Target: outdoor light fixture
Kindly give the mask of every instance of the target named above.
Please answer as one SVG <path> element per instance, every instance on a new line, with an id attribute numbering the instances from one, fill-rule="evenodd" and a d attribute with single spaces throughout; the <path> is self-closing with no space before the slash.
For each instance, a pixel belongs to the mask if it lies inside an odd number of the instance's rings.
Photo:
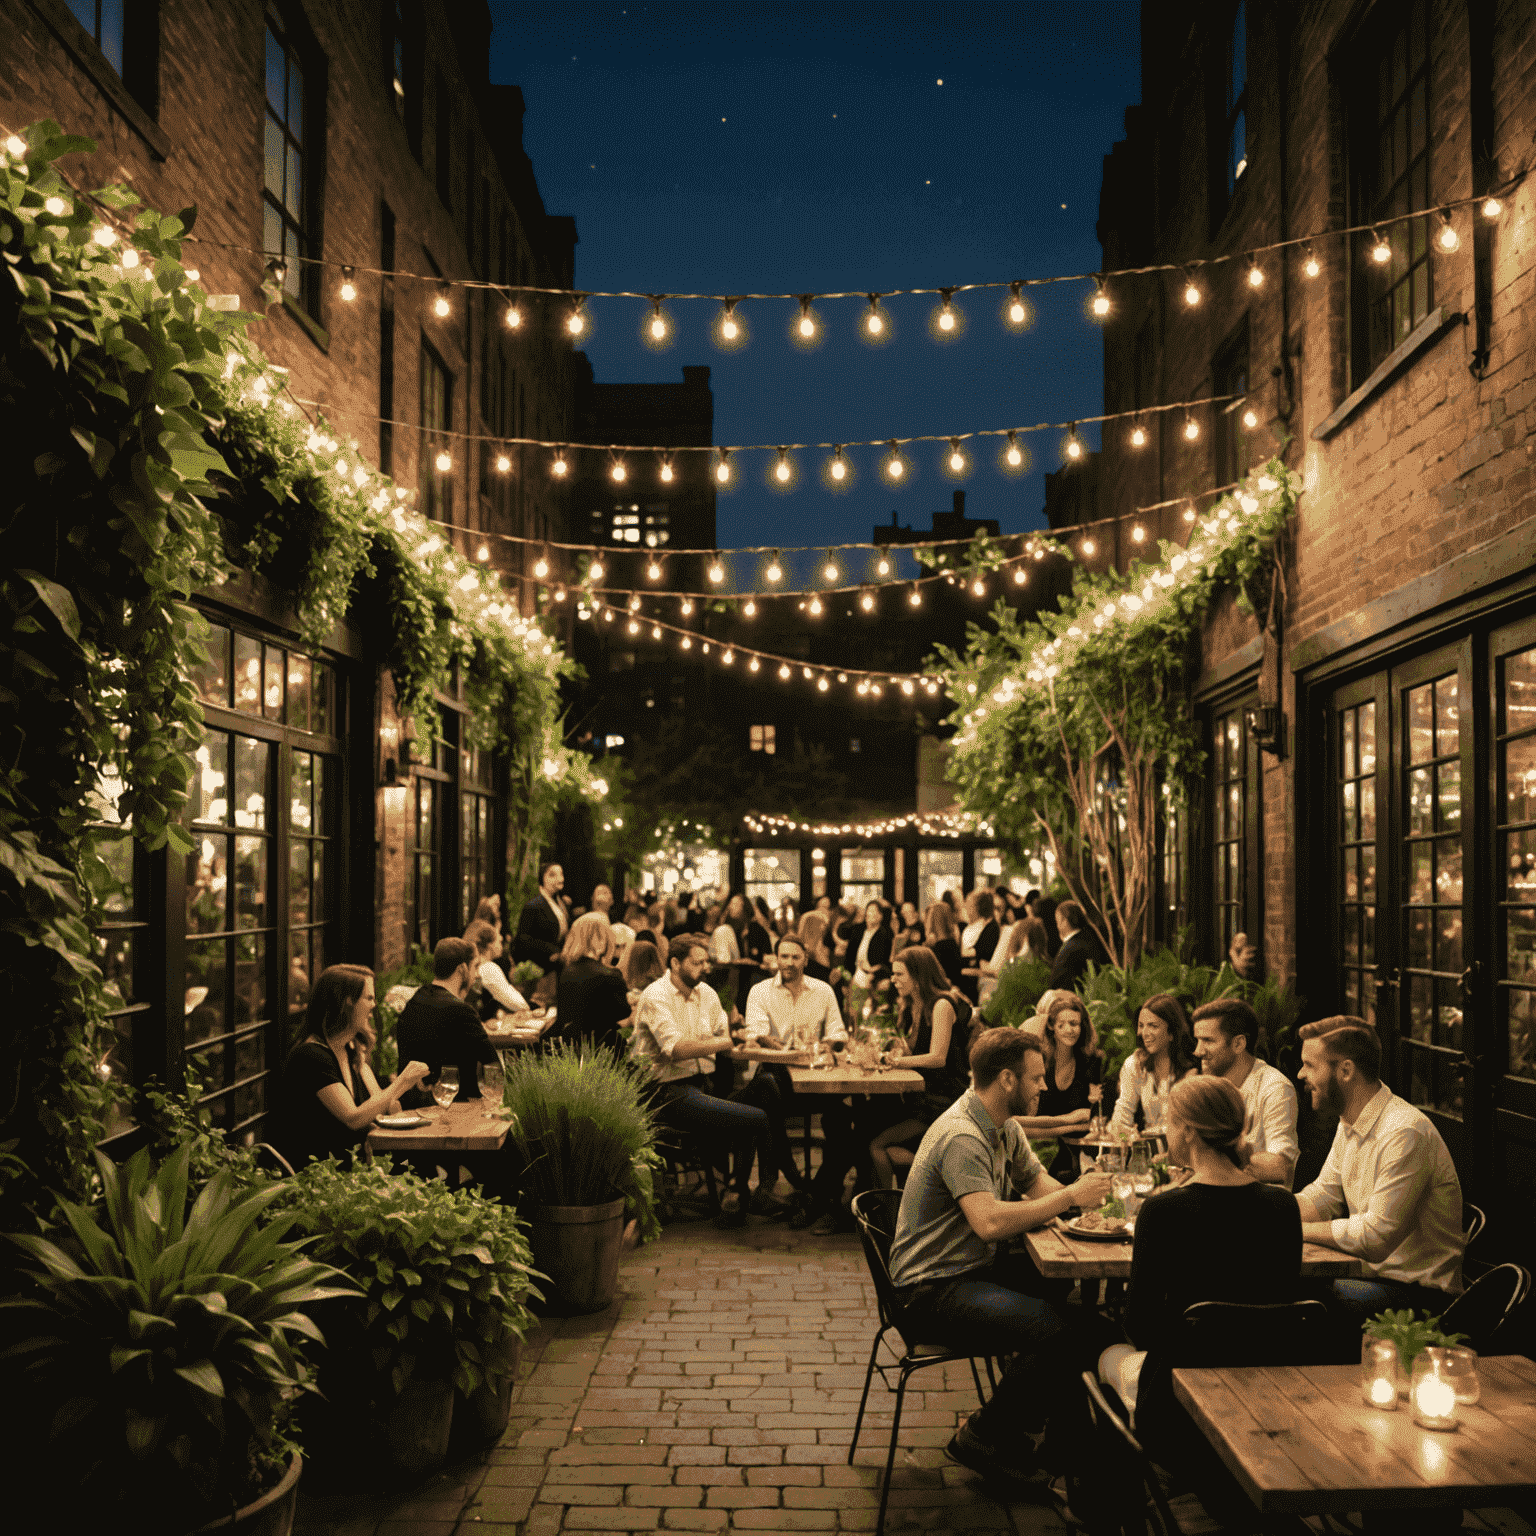
<path id="1" fill-rule="evenodd" d="M 787 457 L 787 449 L 782 447 L 778 450 L 779 457 L 774 469 L 775 478 L 781 484 L 787 484 L 791 478 L 792 470 Z"/>
<path id="2" fill-rule="evenodd" d="M 1252 406 L 1248 406 L 1244 411 L 1242 417 L 1242 421 L 1245 428 L 1251 430 L 1257 427 L 1259 418 L 1257 412 Z"/>
<path id="3" fill-rule="evenodd" d="M 1437 244 L 1444 253 L 1454 253 L 1459 247 L 1459 237 L 1453 225 L 1450 210 L 1446 209 L 1440 212 L 1441 226 L 1436 237 Z"/>
<path id="4" fill-rule="evenodd" d="M 565 477 L 568 471 L 568 464 L 562 451 L 558 451 L 551 467 L 554 475 L 560 478 Z"/>
<path id="5" fill-rule="evenodd" d="M 654 581 L 661 579 L 663 572 L 662 568 L 657 558 L 653 556 L 648 565 L 646 574 L 648 579 Z"/>
<path id="6" fill-rule="evenodd" d="M 693 612 L 693 604 L 690 598 L 684 598 L 680 604 L 680 612 L 683 617 L 691 617 Z"/>
<path id="7" fill-rule="evenodd" d="M 893 482 L 901 480 L 905 472 L 905 468 L 899 452 L 898 443 L 894 440 L 890 440 L 890 453 L 886 465 L 886 473 Z"/>
<path id="8" fill-rule="evenodd" d="M 610 470 L 611 478 L 616 482 L 623 483 L 627 477 L 627 468 L 621 460 L 615 460 L 612 464 Z"/>
<path id="9" fill-rule="evenodd" d="M 1255 289 L 1261 288 L 1265 281 L 1265 275 L 1256 258 L 1250 258 L 1247 279 L 1249 285 Z"/>
<path id="10" fill-rule="evenodd" d="M 488 544 L 482 541 L 477 550 L 476 559 L 482 563 L 487 563 L 490 559 L 490 550 Z"/>
<path id="11" fill-rule="evenodd" d="M 1007 465 L 1011 468 L 1020 468 L 1023 463 L 1023 452 L 1017 441 L 1017 433 L 1010 430 L 1007 434 L 1007 446 L 1005 457 Z"/>
<path id="12" fill-rule="evenodd" d="M 715 467 L 715 475 L 718 483 L 723 485 L 729 482 L 731 474 L 728 450 L 720 449 L 718 460 Z"/>
<path id="13" fill-rule="evenodd" d="M 783 579 L 783 571 L 779 551 L 775 550 L 765 573 L 766 580 L 771 583 L 776 583 Z"/>
<path id="14" fill-rule="evenodd" d="M 511 467 L 511 459 L 507 454 L 503 453 L 498 455 L 495 462 L 495 467 L 498 473 L 505 474 L 509 472 Z"/>
<path id="15" fill-rule="evenodd" d="M 1494 195 L 1488 195 L 1481 205 L 1481 211 L 1485 219 L 1492 221 L 1499 218 L 1503 210 L 1503 204 L 1500 198 Z"/>
<path id="16" fill-rule="evenodd" d="M 1371 259 L 1379 265 L 1389 263 L 1392 258 L 1391 246 L 1379 231 L 1372 230 L 1372 244 L 1370 252 Z"/>
<path id="17" fill-rule="evenodd" d="M 840 445 L 834 448 L 834 456 L 830 466 L 830 474 L 833 479 L 840 482 L 847 476 L 847 465 L 843 455 L 843 450 Z"/>
<path id="18" fill-rule="evenodd" d="M 1094 317 L 1101 319 L 1105 318 L 1110 314 L 1112 305 L 1104 281 L 1103 277 L 1095 277 L 1095 292 L 1090 302 L 1090 309 Z"/>
<path id="19" fill-rule="evenodd" d="M 918 583 L 914 581 L 909 596 L 909 602 L 912 607 L 916 608 L 921 606 L 922 598 L 921 591 Z"/>
<path id="20" fill-rule="evenodd" d="M 801 314 L 796 327 L 799 338 L 805 341 L 813 340 L 817 333 L 817 325 L 811 309 L 813 295 L 800 295 Z"/>
<path id="21" fill-rule="evenodd" d="M 707 571 L 708 580 L 712 583 L 717 584 L 724 582 L 726 573 L 718 553 L 716 553 Z"/>
<path id="22" fill-rule="evenodd" d="M 1138 448 L 1144 447 L 1148 441 L 1146 429 L 1138 422 L 1133 427 L 1129 439 L 1131 446 Z"/>
<path id="23" fill-rule="evenodd" d="M 504 321 L 508 329 L 517 329 L 521 326 L 522 318 L 518 307 L 514 302 L 505 310 Z"/>
<path id="24" fill-rule="evenodd" d="M 661 481 L 665 483 L 671 483 L 674 478 L 674 472 L 670 459 L 663 458 L 659 474 Z"/>
<path id="25" fill-rule="evenodd" d="M 890 562 L 886 557 L 882 556 L 878 562 L 876 568 L 878 576 L 885 577 L 890 574 Z"/>
<path id="26" fill-rule="evenodd" d="M 1193 442 L 1199 438 L 1200 428 L 1193 416 L 1187 414 L 1183 432 L 1186 441 Z"/>
<path id="27" fill-rule="evenodd" d="M 536 578 L 541 580 L 547 578 L 550 569 L 547 556 L 542 553 L 534 568 L 534 573 Z"/>
<path id="28" fill-rule="evenodd" d="M 885 329 L 885 321 L 879 307 L 879 295 L 872 293 L 868 295 L 869 307 L 864 323 L 866 332 L 871 336 L 881 336 Z"/>
<path id="29" fill-rule="evenodd" d="M 443 283 L 440 287 L 433 305 L 434 314 L 440 318 L 446 318 L 451 314 L 450 289 L 448 283 Z"/>
<path id="30" fill-rule="evenodd" d="M 667 321 L 662 311 L 662 297 L 656 296 L 652 298 L 653 312 L 648 327 L 648 333 L 651 340 L 657 342 L 664 341 L 668 333 L 668 326 Z"/>
<path id="31" fill-rule="evenodd" d="M 354 279 L 354 268 L 348 265 L 343 267 L 343 279 L 339 290 L 340 298 L 345 302 L 350 303 L 356 300 L 357 290 Z"/>
<path id="32" fill-rule="evenodd" d="M 1083 457 L 1083 446 L 1077 435 L 1074 423 L 1069 425 L 1068 437 L 1065 446 L 1065 456 L 1074 463 Z"/>
<path id="33" fill-rule="evenodd" d="M 1092 557 L 1096 552 L 1096 545 L 1093 539 L 1087 537 L 1082 544 L 1082 551 L 1085 556 Z"/>
<path id="34" fill-rule="evenodd" d="M 582 335 L 586 328 L 586 317 L 584 311 L 585 295 L 576 295 L 575 303 L 565 322 L 567 333 L 574 337 Z"/>
<path id="35" fill-rule="evenodd" d="M 860 605 L 864 612 L 868 613 L 873 611 L 875 607 L 875 599 L 873 593 L 867 590 L 861 595 Z"/>
<path id="36" fill-rule="evenodd" d="M 451 454 L 445 450 L 437 453 L 435 460 L 435 466 L 438 472 L 445 474 L 451 472 L 453 465 Z"/>
<path id="37" fill-rule="evenodd" d="M 1027 572 L 1023 567 L 1016 567 L 1013 573 L 1013 579 L 1016 585 L 1022 586 L 1026 584 L 1028 579 Z"/>
<path id="38" fill-rule="evenodd" d="M 950 445 L 951 451 L 948 463 L 949 469 L 955 473 L 962 473 L 966 467 L 966 460 L 961 450 L 959 438 L 950 438 Z"/>
<path id="39" fill-rule="evenodd" d="M 588 568 L 588 578 L 594 582 L 599 582 L 603 580 L 605 573 L 605 569 L 600 559 L 593 559 Z"/>
<path id="40" fill-rule="evenodd" d="M 728 350 L 744 343 L 746 339 L 744 325 L 734 312 L 739 299 L 728 298 L 723 300 L 723 304 L 716 326 L 716 343 Z"/>
<path id="41" fill-rule="evenodd" d="M 1186 307 L 1193 308 L 1198 307 L 1202 299 L 1202 293 L 1192 275 L 1186 275 L 1183 297 Z"/>
<path id="42" fill-rule="evenodd" d="M 836 582 L 841 574 L 833 552 L 829 546 L 827 553 L 827 559 L 822 573 L 825 580 L 830 584 Z"/>
<path id="43" fill-rule="evenodd" d="M 1310 279 L 1318 276 L 1321 270 L 1321 263 L 1313 251 L 1309 242 L 1305 249 L 1302 267 L 1304 275 Z"/>
<path id="44" fill-rule="evenodd" d="M 754 599 L 749 598 L 744 605 L 743 610 L 744 615 L 749 618 L 755 617 L 757 610 Z"/>
<path id="45" fill-rule="evenodd" d="M 941 290 L 942 300 L 940 312 L 937 318 L 937 324 L 940 330 L 947 333 L 954 332 L 956 325 L 956 317 L 952 305 L 952 297 L 953 289 Z"/>
<path id="46" fill-rule="evenodd" d="M 1008 322 L 1016 326 L 1025 324 L 1028 318 L 1028 309 L 1022 297 L 1022 282 L 1012 282 L 1010 286 L 1010 298 L 1007 309 Z"/>

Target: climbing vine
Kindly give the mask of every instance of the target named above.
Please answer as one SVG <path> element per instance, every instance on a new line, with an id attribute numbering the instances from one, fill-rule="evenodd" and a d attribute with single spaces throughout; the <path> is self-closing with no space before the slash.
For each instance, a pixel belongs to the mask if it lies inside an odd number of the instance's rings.
<path id="1" fill-rule="evenodd" d="M 207 627 L 192 600 L 244 567 L 264 575 L 288 597 L 306 644 L 318 648 L 344 617 L 368 634 L 393 676 L 398 703 L 427 736 L 437 729 L 433 696 L 456 667 L 464 683 L 470 744 L 504 750 L 513 762 L 513 818 L 541 827 L 563 796 L 602 798 L 588 759 L 561 744 L 557 683 L 572 667 L 545 631 L 504 598 L 494 572 L 467 562 L 351 444 L 304 415 L 246 332 L 259 316 L 217 310 L 180 264 L 195 209 L 162 216 L 121 186 L 80 194 L 59 174 L 58 160 L 96 147 L 43 121 L 0 152 L 0 406 L 16 453 L 0 493 L 7 557 L 0 580 L 0 982 L 9 1027 L 0 1041 L 0 1204 L 31 1198 L 40 1186 L 77 1190 L 113 1090 L 104 1078 L 108 1013 L 122 1003 L 98 967 L 92 923 L 116 890 L 109 845 L 124 836 L 177 853 L 192 846 L 181 820 L 203 715 L 190 679 L 204 662 Z"/>

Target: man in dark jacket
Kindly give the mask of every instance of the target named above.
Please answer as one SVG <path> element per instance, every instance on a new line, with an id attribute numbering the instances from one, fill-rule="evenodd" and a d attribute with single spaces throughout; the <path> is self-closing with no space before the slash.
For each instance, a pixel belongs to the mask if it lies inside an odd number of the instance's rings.
<path id="1" fill-rule="evenodd" d="M 458 937 L 440 939 L 434 950 L 434 982 L 417 990 L 403 1009 L 397 1025 L 397 1046 L 402 1061 L 424 1061 L 430 1069 L 424 1083 L 429 1089 L 445 1065 L 457 1068 L 459 1075 L 459 1099 L 479 1099 L 478 1065 L 499 1060 L 474 1008 L 464 1001 L 476 955 L 474 945 Z"/>
<path id="2" fill-rule="evenodd" d="M 539 891 L 526 903 L 521 913 L 512 953 L 516 961 L 532 961 L 549 972 L 569 930 L 569 918 L 560 894 L 563 888 L 563 869 L 559 863 L 549 863 L 540 870 Z"/>
<path id="3" fill-rule="evenodd" d="M 1089 962 L 1101 966 L 1107 963 L 1107 956 L 1097 937 L 1086 928 L 1086 920 L 1082 907 L 1074 901 L 1066 901 L 1057 906 L 1055 917 L 1062 944 L 1053 964 L 1047 984 L 1049 989 L 1063 989 L 1075 992 Z"/>

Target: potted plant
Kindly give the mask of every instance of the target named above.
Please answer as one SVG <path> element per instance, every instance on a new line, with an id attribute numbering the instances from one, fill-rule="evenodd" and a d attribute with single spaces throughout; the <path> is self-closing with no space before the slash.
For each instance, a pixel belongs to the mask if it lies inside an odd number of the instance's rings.
<path id="1" fill-rule="evenodd" d="M 1397 1382 L 1400 1396 L 1406 1396 L 1411 1384 L 1413 1360 L 1425 1347 L 1445 1347 L 1465 1344 L 1467 1336 L 1459 1333 L 1449 1334 L 1439 1329 L 1440 1316 L 1417 1318 L 1413 1309 L 1392 1310 L 1388 1309 L 1367 1321 L 1363 1330 L 1364 1336 L 1393 1343 L 1397 1351 Z"/>
<path id="2" fill-rule="evenodd" d="M 523 1161 L 521 1188 L 535 1265 L 551 1279 L 550 1295 L 560 1309 L 584 1314 L 605 1308 L 616 1294 L 618 1265 L 627 1221 L 635 1221 L 641 1241 L 658 1235 L 653 1174 L 658 1163 L 653 1116 L 648 1101 L 649 1079 L 643 1068 L 608 1048 L 590 1049 L 558 1040 L 547 1053 L 524 1053 L 508 1064 L 503 1101 L 512 1116 L 509 1140 Z"/>
<path id="3" fill-rule="evenodd" d="M 327 1402 L 311 1406 L 305 1420 L 333 1464 L 350 1465 L 362 1446 L 384 1440 L 396 1470 L 407 1478 L 426 1474 L 445 1460 L 458 1406 L 485 1438 L 497 1437 L 505 1424 L 520 1344 L 532 1319 L 524 1302 L 539 1293 L 532 1287 L 528 1245 L 514 1210 L 471 1189 L 452 1191 L 444 1183 L 376 1164 L 344 1168 L 329 1160 L 312 1164 L 283 1185 L 285 1206 L 299 1229 L 314 1239 L 313 1255 L 344 1270 L 362 1290 L 358 1299 L 331 1304 L 326 1322 L 329 1346 L 318 1361 L 319 1384 Z"/>
<path id="4" fill-rule="evenodd" d="M 50 1526 L 59 1524 L 58 1501 L 67 1500 L 82 1529 L 140 1528 L 149 1512 L 158 1531 L 181 1534 L 214 1522 L 224 1531 L 287 1531 L 303 1464 L 288 1433 L 290 1409 L 313 1386 L 301 1342 L 323 1340 L 304 1308 L 356 1293 L 343 1277 L 284 1239 L 292 1222 L 268 1216 L 280 1186 L 241 1186 L 230 1169 L 216 1173 L 190 1205 L 186 1148 L 154 1169 L 146 1148 L 121 1167 L 96 1153 L 102 1197 L 98 1208 L 60 1203 L 56 1226 L 8 1239 L 25 1256 L 19 1272 L 31 1291 L 0 1303 L 13 1465 L 28 1469 L 8 1489 L 8 1505 L 33 1490 L 46 1497 Z"/>

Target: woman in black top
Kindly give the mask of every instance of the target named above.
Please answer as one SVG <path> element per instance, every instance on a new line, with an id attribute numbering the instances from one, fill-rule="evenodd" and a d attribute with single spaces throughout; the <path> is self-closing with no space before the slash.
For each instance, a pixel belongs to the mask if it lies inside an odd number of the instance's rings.
<path id="1" fill-rule="evenodd" d="M 931 952 L 948 980 L 948 986 L 962 993 L 963 964 L 953 911 L 947 902 L 940 901 L 932 904 L 925 915 L 925 947 Z"/>
<path id="2" fill-rule="evenodd" d="M 556 1023 L 551 1035 L 571 1042 L 581 1038 L 600 1045 L 618 1045 L 618 1028 L 629 1018 L 632 1011 L 623 975 L 609 963 L 615 949 L 609 920 L 600 913 L 589 913 L 578 919 L 569 932 L 561 952 L 561 963 L 556 995 Z"/>
<path id="3" fill-rule="evenodd" d="M 1146 1353 L 1134 1395 L 1136 1431 L 1155 1461 L 1199 1478 L 1199 1484 L 1229 1491 L 1206 1440 L 1174 1398 L 1170 1373 L 1177 1365 L 1202 1363 L 1191 1358 L 1182 1320 L 1189 1305 L 1209 1299 L 1261 1304 L 1288 1302 L 1299 1294 L 1302 1233 L 1297 1199 L 1282 1188 L 1257 1182 L 1249 1171 L 1242 1096 L 1224 1078 L 1205 1075 L 1186 1078 L 1172 1088 L 1166 1115 L 1170 1160 L 1194 1170 L 1193 1179 L 1180 1189 L 1160 1191 L 1145 1202 L 1136 1221 L 1127 1324 L 1132 1339 Z M 1126 1377 L 1118 1361 L 1101 1362 L 1101 1373 Z"/>
<path id="4" fill-rule="evenodd" d="M 324 969 L 313 988 L 306 1012 L 304 1037 L 292 1048 L 282 1071 L 275 1143 L 294 1168 L 332 1155 L 349 1162 L 378 1115 L 396 1108 L 399 1096 L 429 1074 L 427 1064 L 412 1060 L 388 1087 L 380 1088 L 358 1043 L 373 1040 L 369 1023 L 375 1000 L 373 972 L 364 966 L 338 965 Z"/>
<path id="5" fill-rule="evenodd" d="M 1019 1117 L 1018 1124 L 1030 1138 L 1059 1136 L 1064 1132 L 1081 1131 L 1091 1117 L 1093 1105 L 1101 1101 L 1103 1058 L 1088 1008 L 1075 994 L 1057 994 L 1048 1007 L 1044 1027 L 1044 1052 L 1047 1079 L 1033 1116 Z M 1048 1170 L 1059 1179 L 1064 1172 L 1076 1179 L 1075 1154 L 1071 1146 L 1062 1143 Z"/>

